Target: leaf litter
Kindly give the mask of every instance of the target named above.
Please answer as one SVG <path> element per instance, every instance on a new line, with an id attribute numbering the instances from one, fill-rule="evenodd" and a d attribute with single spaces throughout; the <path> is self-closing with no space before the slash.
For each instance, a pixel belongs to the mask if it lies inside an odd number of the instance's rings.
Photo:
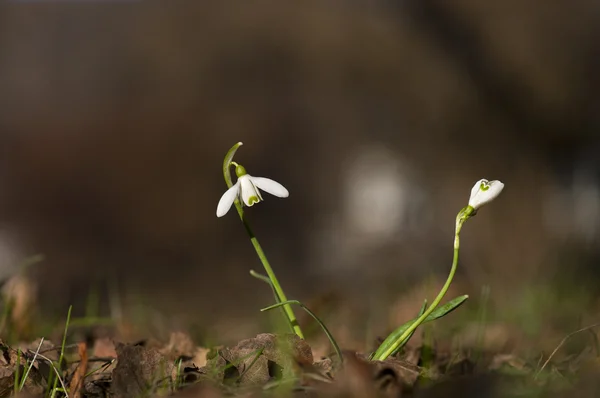
<path id="1" fill-rule="evenodd" d="M 57 389 L 54 396 L 85 397 L 152 397 L 156 396 L 191 397 L 265 396 L 352 397 L 564 397 L 578 391 L 577 396 L 592 397 L 599 393 L 597 351 L 588 346 L 578 354 L 549 360 L 545 369 L 541 369 L 542 359 L 528 361 L 511 353 L 482 353 L 475 358 L 467 349 L 458 352 L 438 347 L 428 347 L 425 343 L 409 344 L 397 355 L 382 361 L 369 361 L 369 354 L 343 350 L 343 365 L 335 354 L 315 359 L 309 343 L 293 334 L 264 333 L 239 341 L 235 346 L 207 348 L 197 346 L 188 334 L 175 331 L 165 343 L 154 340 L 125 343 L 102 336 L 91 342 L 80 341 L 67 347 L 64 362 L 58 367 L 60 348 L 45 340 L 39 340 L 14 348 L 0 342 L 0 397 L 18 396 L 37 397 L 48 396 L 49 387 L 58 371 L 67 393 Z M 27 378 L 22 378 L 29 367 Z"/>

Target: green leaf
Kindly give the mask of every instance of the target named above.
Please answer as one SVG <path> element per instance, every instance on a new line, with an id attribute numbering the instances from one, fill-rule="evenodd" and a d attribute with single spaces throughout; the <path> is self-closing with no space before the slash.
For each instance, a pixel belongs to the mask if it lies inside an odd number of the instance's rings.
<path id="1" fill-rule="evenodd" d="M 391 333 L 378 348 L 375 353 L 371 354 L 370 359 L 378 358 L 384 352 L 394 345 L 403 333 L 424 313 L 425 305 L 421 309 L 420 315 L 402 325 Z M 435 309 L 424 321 L 423 323 L 432 321 L 440 318 L 448 314 L 460 306 L 468 299 L 469 295 L 462 295 L 450 301 L 444 305 Z M 406 344 L 412 335 L 412 334 L 402 342 L 394 352 L 395 353 L 405 344 Z"/>
<path id="2" fill-rule="evenodd" d="M 250 270 L 250 275 L 254 277 L 259 280 L 263 281 L 271 287 L 274 297 L 276 303 L 281 303 L 281 300 L 276 290 L 275 290 L 271 281 L 267 276 L 259 273 L 253 270 Z"/>
<path id="3" fill-rule="evenodd" d="M 409 341 L 415 333 L 416 329 L 405 339 L 404 343 L 403 343 L 394 350 L 391 355 L 392 356 L 396 355 L 402 348 L 405 344 L 405 343 Z M 414 319 L 418 319 L 421 315 L 423 315 L 427 307 L 427 300 L 424 300 L 424 302 L 416 318 Z"/>
<path id="4" fill-rule="evenodd" d="M 268 277 L 253 270 L 250 270 L 250 275 L 266 283 L 270 286 L 272 287 L 272 284 L 269 278 Z"/>

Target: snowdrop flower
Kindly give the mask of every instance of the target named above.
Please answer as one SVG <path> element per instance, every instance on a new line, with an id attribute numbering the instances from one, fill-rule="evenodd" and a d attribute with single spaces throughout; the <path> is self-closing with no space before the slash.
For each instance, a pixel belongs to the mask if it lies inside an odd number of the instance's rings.
<path id="1" fill-rule="evenodd" d="M 469 205 L 476 211 L 481 207 L 486 204 L 493 200 L 500 194 L 504 187 L 503 183 L 497 180 L 489 181 L 485 179 L 481 179 L 474 185 L 471 191 L 471 197 L 470 195 Z"/>
<path id="2" fill-rule="evenodd" d="M 248 174 L 243 166 L 232 162 L 236 167 L 236 174 L 238 178 L 237 182 L 223 194 L 218 204 L 216 213 L 217 217 L 222 217 L 229 211 L 236 198 L 249 207 L 263 200 L 259 190 L 260 189 L 275 196 L 284 198 L 289 196 L 288 190 L 279 183 L 270 179 L 262 177 L 255 177 Z"/>

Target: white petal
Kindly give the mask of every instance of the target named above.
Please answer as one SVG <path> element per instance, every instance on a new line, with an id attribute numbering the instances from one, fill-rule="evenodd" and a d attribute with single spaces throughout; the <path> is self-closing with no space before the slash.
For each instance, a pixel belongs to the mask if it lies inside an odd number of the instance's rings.
<path id="1" fill-rule="evenodd" d="M 501 181 L 497 180 L 495 180 L 490 182 L 490 187 L 488 192 L 489 198 L 490 196 L 490 201 L 496 198 L 502 191 L 504 187 L 504 185 Z"/>
<path id="2" fill-rule="evenodd" d="M 486 204 L 493 200 L 500 194 L 504 187 L 503 183 L 497 180 L 490 181 L 483 179 L 476 183 L 472 189 L 469 204 L 471 206 L 476 210 Z"/>
<path id="3" fill-rule="evenodd" d="M 241 194 L 243 201 L 246 205 L 246 206 L 250 207 L 254 204 L 260 202 L 262 198 L 256 187 L 248 174 L 239 177 L 238 181 L 241 185 Z"/>
<path id="4" fill-rule="evenodd" d="M 217 217 L 221 217 L 225 215 L 229 211 L 237 196 L 238 196 L 240 185 L 239 179 L 235 184 L 224 193 L 219 201 L 216 213 Z"/>
<path id="5" fill-rule="evenodd" d="M 271 179 L 262 177 L 256 177 L 250 176 L 251 179 L 255 186 L 261 189 L 266 192 L 271 194 L 275 196 L 284 198 L 289 196 L 289 192 L 284 186 L 277 182 Z"/>
<path id="6" fill-rule="evenodd" d="M 473 201 L 478 193 L 480 192 L 481 184 L 484 183 L 486 184 L 490 182 L 489 181 L 485 179 L 481 179 L 475 183 L 471 191 L 470 201 Z"/>

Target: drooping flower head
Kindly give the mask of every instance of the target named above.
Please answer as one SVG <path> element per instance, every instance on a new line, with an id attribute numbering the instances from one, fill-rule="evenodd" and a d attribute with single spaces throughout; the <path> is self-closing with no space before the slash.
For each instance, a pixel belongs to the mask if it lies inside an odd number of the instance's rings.
<path id="1" fill-rule="evenodd" d="M 218 204 L 216 213 L 217 217 L 223 217 L 229 210 L 237 197 L 240 202 L 249 207 L 263 200 L 259 190 L 260 189 L 275 196 L 284 198 L 289 196 L 288 190 L 281 184 L 271 179 L 262 177 L 256 177 L 249 175 L 244 167 L 234 162 L 230 163 L 235 166 L 235 171 L 238 178 L 237 182 L 223 194 Z"/>

